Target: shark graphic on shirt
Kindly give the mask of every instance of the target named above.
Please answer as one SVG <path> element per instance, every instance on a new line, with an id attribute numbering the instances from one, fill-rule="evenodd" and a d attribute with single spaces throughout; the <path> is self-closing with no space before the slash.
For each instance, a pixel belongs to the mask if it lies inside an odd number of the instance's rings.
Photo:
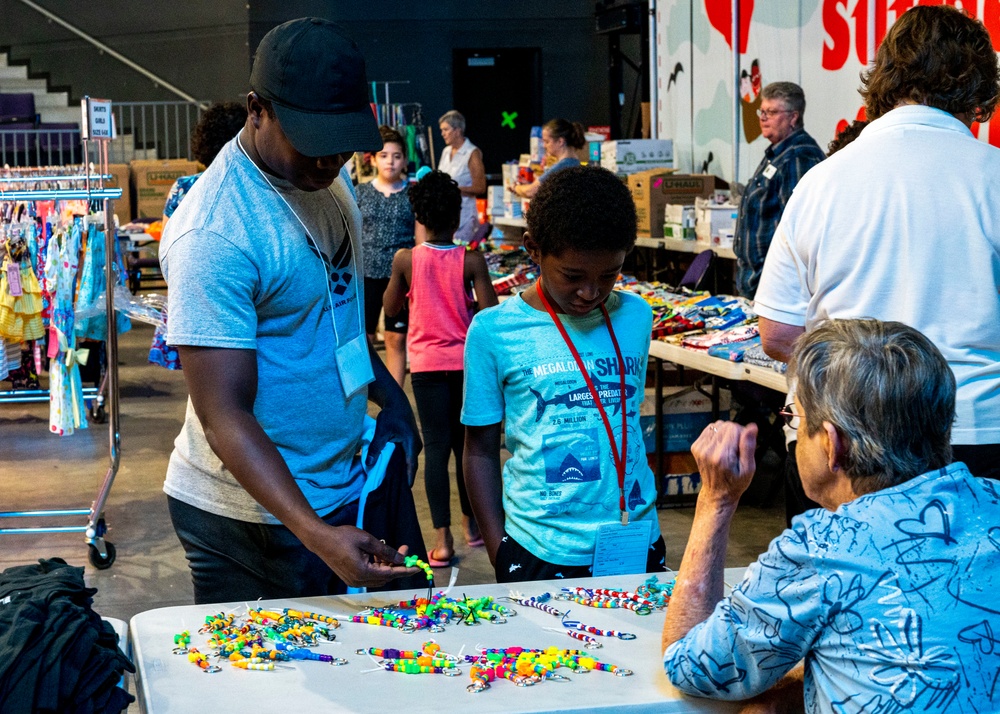
<path id="1" fill-rule="evenodd" d="M 536 400 L 536 423 L 541 420 L 548 406 L 564 406 L 569 409 L 578 407 L 583 408 L 596 408 L 595 402 L 588 386 L 585 386 L 557 396 L 549 400 L 545 400 L 539 392 L 532 388 L 528 388 Z M 613 414 L 617 415 L 621 408 L 620 390 L 622 386 L 617 382 L 603 382 L 599 380 L 594 380 L 594 386 L 602 402 L 613 407 Z M 636 391 L 635 385 L 626 384 L 625 389 L 626 400 L 630 400 Z"/>

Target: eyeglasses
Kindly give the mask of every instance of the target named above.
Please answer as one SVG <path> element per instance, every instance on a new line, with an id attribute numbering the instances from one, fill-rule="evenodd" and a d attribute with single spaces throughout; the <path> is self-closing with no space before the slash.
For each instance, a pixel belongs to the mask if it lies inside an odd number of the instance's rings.
<path id="1" fill-rule="evenodd" d="M 798 429 L 800 423 L 799 420 L 806 417 L 803 415 L 797 414 L 792 411 L 794 407 L 794 403 L 785 405 L 778 413 L 783 419 L 785 423 L 789 428 Z"/>
<path id="2" fill-rule="evenodd" d="M 767 119 L 773 116 L 780 114 L 786 113 L 790 113 L 794 110 L 766 110 L 758 109 L 756 112 L 757 116 L 762 119 Z"/>

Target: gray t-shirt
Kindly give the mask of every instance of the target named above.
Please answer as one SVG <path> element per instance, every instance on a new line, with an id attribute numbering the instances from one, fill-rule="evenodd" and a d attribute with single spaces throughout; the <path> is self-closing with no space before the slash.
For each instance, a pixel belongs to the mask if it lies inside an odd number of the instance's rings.
<path id="1" fill-rule="evenodd" d="M 330 302 L 341 346 L 361 333 L 362 267 L 359 247 L 360 217 L 350 184 L 341 176 L 328 191 L 305 192 L 271 176 L 266 180 L 233 140 L 226 146 L 188 194 L 166 228 L 160 248 L 160 260 L 168 285 L 168 344 L 256 350 L 258 376 L 254 415 L 277 447 L 308 501 L 320 515 L 358 498 L 364 481 L 350 466 L 359 447 L 367 400 L 366 388 L 346 399 L 339 378 Z M 168 495 L 208 512 L 253 523 L 278 522 L 243 489 L 210 448 L 189 399 L 185 423 L 170 458 L 164 489 Z M 303 221 L 323 256 L 321 260 L 301 224 L 272 186 L 276 187 Z M 345 226 L 349 226 L 351 240 L 344 240 Z"/>

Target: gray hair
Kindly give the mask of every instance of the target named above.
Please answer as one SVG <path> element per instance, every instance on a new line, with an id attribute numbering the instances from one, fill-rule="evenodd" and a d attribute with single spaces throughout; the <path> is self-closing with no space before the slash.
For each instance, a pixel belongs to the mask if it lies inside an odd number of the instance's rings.
<path id="1" fill-rule="evenodd" d="M 790 111 L 798 112 L 798 119 L 795 126 L 800 129 L 804 124 L 804 115 L 806 103 L 803 89 L 796 83 L 782 81 L 771 83 L 765 86 L 761 93 L 762 99 L 778 99 L 784 102 Z"/>
<path id="2" fill-rule="evenodd" d="M 944 357 L 927 337 L 905 324 L 871 319 L 829 320 L 798 339 L 788 371 L 797 378 L 797 396 L 803 408 L 807 433 L 813 435 L 827 422 L 833 425 L 847 444 L 841 463 L 857 495 L 895 486 L 921 474 L 949 465 L 952 455 L 950 439 L 955 412 L 956 379 Z"/>
<path id="3" fill-rule="evenodd" d="M 464 133 L 466 126 L 466 121 L 464 116 L 456 110 L 450 110 L 439 118 L 438 123 L 446 123 L 451 127 Z"/>

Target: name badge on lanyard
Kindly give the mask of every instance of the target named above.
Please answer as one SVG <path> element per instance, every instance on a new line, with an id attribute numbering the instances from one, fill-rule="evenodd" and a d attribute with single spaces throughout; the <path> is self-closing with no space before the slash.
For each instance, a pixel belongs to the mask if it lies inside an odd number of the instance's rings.
<path id="1" fill-rule="evenodd" d="M 628 435 L 625 372 L 625 362 L 608 311 L 603 303 L 600 307 L 618 360 L 620 381 L 619 406 L 622 417 L 622 441 L 620 450 L 615 440 L 611 424 L 598 392 L 575 345 L 545 295 L 540 277 L 535 285 L 540 300 L 571 352 L 586 383 L 605 427 L 610 444 L 618 481 L 621 524 L 606 524 L 599 528 L 594 557 L 594 575 L 603 574 L 608 575 L 645 572 L 646 558 L 651 536 L 651 521 L 644 521 L 630 524 L 624 490 Z"/>
<path id="2" fill-rule="evenodd" d="M 367 340 L 364 330 L 364 319 L 361 295 L 357 287 L 355 287 L 355 301 L 358 313 L 359 335 L 341 344 L 336 322 L 334 303 L 330 289 L 330 279 L 323 253 L 302 220 L 282 193 L 273 185 L 268 177 L 251 159 L 237 136 L 238 145 L 248 159 L 301 225 L 309 242 L 323 265 L 324 282 L 329 306 L 330 317 L 336 346 L 335 359 L 339 377 L 346 398 L 351 398 L 375 379 Z M 355 277 L 355 286 L 360 283 L 357 269 L 356 252 L 346 214 L 331 187 L 328 190 L 342 218 L 344 229 L 344 240 L 352 242 L 351 257 L 351 270 Z"/>

